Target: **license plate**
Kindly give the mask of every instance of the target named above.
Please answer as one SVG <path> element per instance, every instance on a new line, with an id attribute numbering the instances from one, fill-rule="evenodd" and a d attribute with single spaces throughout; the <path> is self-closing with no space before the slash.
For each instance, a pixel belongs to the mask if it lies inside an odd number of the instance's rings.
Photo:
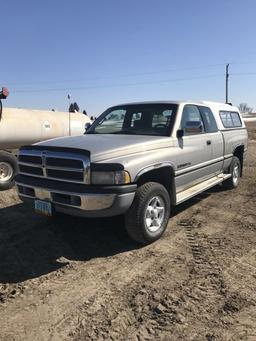
<path id="1" fill-rule="evenodd" d="M 52 216 L 52 204 L 49 202 L 39 200 L 35 200 L 35 211 L 40 214 L 48 216 Z"/>

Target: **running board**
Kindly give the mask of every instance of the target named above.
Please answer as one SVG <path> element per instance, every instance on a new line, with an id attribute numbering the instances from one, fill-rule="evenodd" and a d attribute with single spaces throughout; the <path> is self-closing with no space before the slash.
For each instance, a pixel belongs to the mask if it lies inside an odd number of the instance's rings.
<path id="1" fill-rule="evenodd" d="M 222 173 L 201 183 L 187 189 L 181 192 L 176 195 L 176 205 L 177 205 L 191 198 L 196 195 L 201 193 L 210 188 L 215 186 L 216 185 L 221 183 L 225 180 L 231 177 L 231 174 L 224 174 Z"/>

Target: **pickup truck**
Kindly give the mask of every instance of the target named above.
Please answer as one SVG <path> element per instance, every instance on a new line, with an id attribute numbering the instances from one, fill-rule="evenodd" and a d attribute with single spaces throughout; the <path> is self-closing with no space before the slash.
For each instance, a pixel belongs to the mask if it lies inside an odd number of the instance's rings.
<path id="1" fill-rule="evenodd" d="M 58 138 L 22 147 L 18 157 L 19 173 L 16 180 L 19 195 L 22 200 L 32 202 L 36 211 L 50 216 L 58 212 L 71 215 L 87 217 L 104 217 L 124 214 L 126 229 L 131 238 L 140 243 L 147 244 L 157 240 L 165 232 L 171 212 L 171 208 L 218 184 L 230 189 L 237 187 L 243 170 L 243 165 L 247 150 L 247 131 L 238 109 L 232 105 L 210 102 L 160 101 L 162 102 L 147 102 L 118 105 L 108 109 L 91 125 L 83 136 Z"/>

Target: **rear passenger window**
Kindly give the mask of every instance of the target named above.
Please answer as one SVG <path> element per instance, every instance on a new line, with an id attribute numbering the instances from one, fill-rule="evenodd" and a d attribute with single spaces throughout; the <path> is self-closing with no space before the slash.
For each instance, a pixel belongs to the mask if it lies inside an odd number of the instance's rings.
<path id="1" fill-rule="evenodd" d="M 205 126 L 206 132 L 213 133 L 213 132 L 217 132 L 218 130 L 216 122 L 214 116 L 212 112 L 209 107 L 200 106 L 199 108 L 203 118 Z"/>
<path id="2" fill-rule="evenodd" d="M 234 127 L 241 127 L 242 125 L 241 120 L 239 114 L 235 112 L 231 112 L 231 116 L 233 123 Z"/>
<path id="3" fill-rule="evenodd" d="M 224 127 L 227 128 L 241 127 L 242 125 L 242 123 L 239 115 L 237 112 L 221 111 L 220 112 L 220 117 Z"/>
<path id="4" fill-rule="evenodd" d="M 233 127 L 233 123 L 231 117 L 231 113 L 229 112 L 220 112 L 220 117 L 222 121 L 224 127 L 227 128 L 231 128 Z"/>

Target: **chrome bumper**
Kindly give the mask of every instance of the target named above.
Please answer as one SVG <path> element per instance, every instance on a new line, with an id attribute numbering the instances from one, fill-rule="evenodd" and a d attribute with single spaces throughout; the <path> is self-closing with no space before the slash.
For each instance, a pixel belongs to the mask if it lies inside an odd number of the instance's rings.
<path id="1" fill-rule="evenodd" d="M 116 194 L 89 194 L 91 193 L 84 194 L 70 193 L 59 191 L 50 191 L 45 189 L 39 188 L 34 188 L 26 186 L 22 186 L 18 186 L 18 193 L 21 199 L 25 198 L 30 199 L 36 199 L 48 201 L 54 204 L 58 204 L 83 210 L 88 211 L 103 210 L 108 208 L 112 206 L 115 200 Z M 22 187 L 23 193 L 21 190 Z M 65 197 L 66 203 L 64 200 Z"/>
<path id="2" fill-rule="evenodd" d="M 65 191 L 54 189 L 45 189 L 40 187 L 32 186 L 18 182 L 16 185 L 20 199 L 24 201 L 33 202 L 37 199 L 47 201 L 52 203 L 55 211 L 70 215 L 86 217 L 109 217 L 122 214 L 126 212 L 132 204 L 135 194 L 135 186 L 127 191 L 121 191 L 105 193 L 81 193 Z"/>

